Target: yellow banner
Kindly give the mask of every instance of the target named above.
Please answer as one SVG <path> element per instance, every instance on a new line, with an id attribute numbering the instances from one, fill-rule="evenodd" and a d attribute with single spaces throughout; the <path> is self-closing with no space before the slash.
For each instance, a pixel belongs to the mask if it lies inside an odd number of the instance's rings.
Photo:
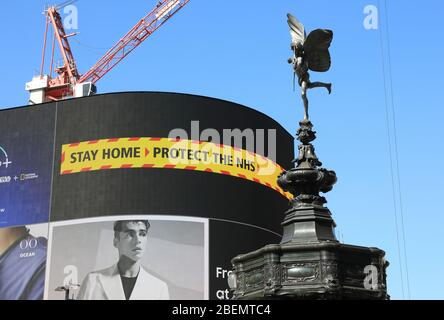
<path id="1" fill-rule="evenodd" d="M 291 199 L 292 195 L 282 190 L 277 184 L 277 178 L 284 169 L 271 160 L 262 156 L 249 151 L 224 145 L 218 145 L 213 143 L 187 140 L 179 140 L 167 138 L 156 138 L 143 137 L 139 138 L 124 138 L 106 139 L 68 144 L 62 146 L 61 175 L 101 170 L 140 168 L 153 168 L 176 169 L 199 171 L 227 175 L 252 181 L 266 186 L 278 192 L 286 198 Z"/>

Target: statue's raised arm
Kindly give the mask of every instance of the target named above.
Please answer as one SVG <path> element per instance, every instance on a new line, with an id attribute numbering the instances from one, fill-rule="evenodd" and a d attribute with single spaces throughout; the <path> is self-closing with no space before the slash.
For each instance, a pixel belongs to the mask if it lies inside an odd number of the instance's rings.
<path id="1" fill-rule="evenodd" d="M 318 87 L 325 87 L 331 94 L 331 83 L 315 82 L 310 82 L 309 70 L 319 72 L 325 72 L 329 70 L 331 65 L 331 60 L 329 52 L 329 48 L 333 38 L 333 31 L 324 29 L 317 29 L 311 32 L 306 36 L 305 27 L 293 15 L 287 14 L 291 37 L 292 38 L 291 47 L 294 55 L 287 61 L 293 66 L 295 78 L 297 75 L 304 105 L 304 120 L 309 121 L 307 90 Z"/>

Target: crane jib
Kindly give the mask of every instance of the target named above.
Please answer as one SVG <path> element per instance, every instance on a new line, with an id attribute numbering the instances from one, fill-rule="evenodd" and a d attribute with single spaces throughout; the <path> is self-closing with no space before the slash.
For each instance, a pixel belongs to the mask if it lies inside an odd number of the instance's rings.
<path id="1" fill-rule="evenodd" d="M 141 20 L 104 55 L 91 69 L 81 76 L 77 69 L 76 64 L 69 42 L 68 35 L 67 36 L 58 10 L 61 8 L 56 6 L 49 7 L 46 11 L 47 17 L 46 21 L 47 25 L 52 25 L 55 32 L 61 56 L 64 64 L 56 69 L 58 75 L 53 78 L 51 74 L 44 74 L 44 57 L 46 49 L 46 35 L 45 37 L 41 73 L 26 84 L 26 88 L 30 93 L 30 104 L 36 104 L 51 101 L 55 101 L 72 97 L 79 97 L 96 93 L 95 83 L 108 73 L 137 47 L 176 13 L 187 4 L 191 0 L 160 0 L 154 9 Z M 76 2 L 76 0 L 63 2 L 64 6 Z M 52 62 L 54 59 L 54 50 L 52 50 Z"/>
<path id="2" fill-rule="evenodd" d="M 90 82 L 95 83 L 109 72 L 138 46 L 167 21 L 171 17 L 190 1 L 188 0 L 163 0 L 147 15 L 123 37 L 119 41 L 114 47 L 110 50 L 87 72 L 79 79 L 79 83 L 86 82 Z"/>

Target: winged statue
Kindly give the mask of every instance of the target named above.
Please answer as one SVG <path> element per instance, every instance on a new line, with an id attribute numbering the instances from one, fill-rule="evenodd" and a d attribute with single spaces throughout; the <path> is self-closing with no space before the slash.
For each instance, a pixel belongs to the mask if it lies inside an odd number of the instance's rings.
<path id="1" fill-rule="evenodd" d="M 310 82 L 309 70 L 317 72 L 325 72 L 330 69 L 331 63 L 329 48 L 333 38 L 333 31 L 325 29 L 318 29 L 314 30 L 307 35 L 303 24 L 298 21 L 292 14 L 287 14 L 291 37 L 292 38 L 291 47 L 294 55 L 287 61 L 293 66 L 295 79 L 297 75 L 298 83 L 301 88 L 301 93 L 304 106 L 304 120 L 309 121 L 307 90 L 318 87 L 323 87 L 327 89 L 330 95 L 332 83 L 316 82 Z"/>

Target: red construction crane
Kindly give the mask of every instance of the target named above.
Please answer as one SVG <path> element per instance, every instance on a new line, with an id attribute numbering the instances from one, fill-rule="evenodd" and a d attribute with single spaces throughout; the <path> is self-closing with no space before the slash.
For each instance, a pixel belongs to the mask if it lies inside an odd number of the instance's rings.
<path id="1" fill-rule="evenodd" d="M 69 43 L 68 38 L 77 34 L 66 34 L 61 17 L 58 11 L 59 7 L 54 6 L 50 7 L 45 11 L 46 15 L 46 27 L 40 75 L 34 77 L 32 81 L 26 84 L 26 90 L 30 92 L 30 104 L 36 104 L 51 101 L 56 101 L 67 98 L 87 96 L 96 93 L 95 84 L 144 41 L 190 1 L 191 0 L 160 0 L 154 9 L 143 18 L 121 39 L 88 71 L 84 74 L 80 75 Z M 51 24 L 54 31 L 54 35 L 52 47 L 52 56 L 50 65 L 51 69 L 49 74 L 43 74 L 44 69 L 48 29 Z M 59 47 L 62 60 L 62 65 L 54 70 L 58 75 L 52 78 L 53 69 L 55 42 L 57 42 Z"/>

